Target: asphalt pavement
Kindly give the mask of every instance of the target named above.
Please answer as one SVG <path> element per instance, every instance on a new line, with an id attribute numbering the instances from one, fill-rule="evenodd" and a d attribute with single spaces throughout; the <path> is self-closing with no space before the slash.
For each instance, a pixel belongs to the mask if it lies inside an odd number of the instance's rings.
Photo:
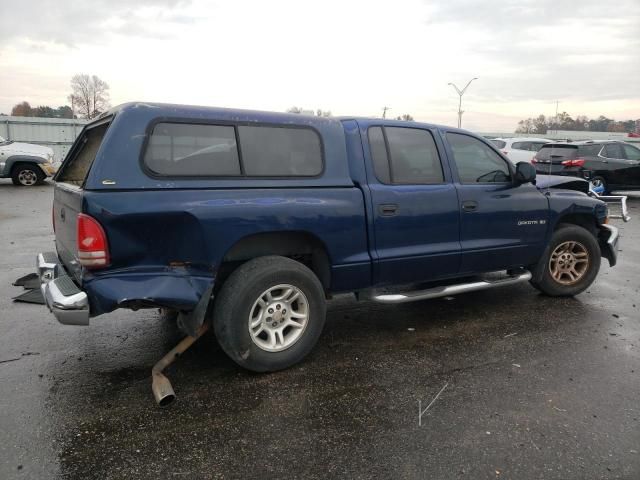
<path id="1" fill-rule="evenodd" d="M 615 269 L 604 262 L 598 279 L 588 291 L 570 300 L 544 297 L 527 284 L 398 306 L 357 302 L 349 297 L 338 297 L 330 303 L 326 328 L 314 352 L 303 363 L 277 374 L 252 374 L 229 361 L 210 336 L 202 339 L 167 371 L 179 399 L 166 410 L 155 405 L 150 388 L 150 367 L 182 338 L 177 328 L 155 310 L 121 311 L 93 319 L 89 327 L 62 326 L 43 306 L 15 303 L 10 299 L 23 291 L 10 283 L 33 270 L 36 252 L 54 249 L 51 222 L 52 185 L 21 189 L 2 179 L 0 183 L 0 395 L 0 479 L 344 478 L 515 479 L 640 479 L 640 194 L 630 201 L 631 223 L 621 224 L 622 251 Z"/>

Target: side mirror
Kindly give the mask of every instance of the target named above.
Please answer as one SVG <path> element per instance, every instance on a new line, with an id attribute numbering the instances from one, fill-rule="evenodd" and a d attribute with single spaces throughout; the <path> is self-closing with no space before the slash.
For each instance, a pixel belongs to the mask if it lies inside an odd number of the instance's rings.
<path id="1" fill-rule="evenodd" d="M 530 163 L 526 162 L 519 162 L 516 166 L 516 170 L 515 179 L 517 184 L 519 185 L 527 183 L 535 183 L 536 175 L 536 171 L 534 167 Z"/>

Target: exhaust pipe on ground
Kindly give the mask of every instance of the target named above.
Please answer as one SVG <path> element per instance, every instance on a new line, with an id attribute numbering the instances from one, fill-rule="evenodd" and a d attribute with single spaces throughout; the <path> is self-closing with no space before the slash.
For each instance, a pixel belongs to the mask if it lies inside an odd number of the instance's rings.
<path id="1" fill-rule="evenodd" d="M 180 356 L 199 338 L 208 330 L 209 326 L 206 322 L 198 330 L 196 336 L 187 336 L 182 340 L 153 366 L 152 371 L 152 389 L 155 400 L 160 407 L 165 407 L 169 405 L 175 400 L 176 396 L 170 381 L 162 372 L 165 369 L 175 361 Z"/>

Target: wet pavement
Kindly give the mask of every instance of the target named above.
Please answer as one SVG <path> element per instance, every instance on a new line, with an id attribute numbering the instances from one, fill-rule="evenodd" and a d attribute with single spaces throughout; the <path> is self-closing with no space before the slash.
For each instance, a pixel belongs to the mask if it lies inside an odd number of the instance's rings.
<path id="1" fill-rule="evenodd" d="M 604 262 L 599 278 L 589 291 L 571 300 L 542 297 L 528 284 L 399 306 L 358 303 L 345 296 L 330 303 L 326 329 L 316 349 L 304 362 L 286 371 L 267 375 L 246 373 L 226 358 L 210 336 L 202 339 L 167 371 L 179 398 L 168 410 L 156 407 L 150 389 L 150 367 L 182 338 L 175 326 L 154 311 L 120 312 L 93 319 L 90 327 L 61 326 L 43 306 L 13 303 L 10 298 L 22 292 L 10 282 L 34 270 L 35 253 L 53 248 L 50 217 L 51 184 L 26 190 L 0 180 L 0 378 L 0 478 L 139 479 L 178 478 L 388 478 L 553 479 L 640 478 L 640 195 L 630 202 L 632 222 L 624 225 L 619 267 L 612 269 Z"/>

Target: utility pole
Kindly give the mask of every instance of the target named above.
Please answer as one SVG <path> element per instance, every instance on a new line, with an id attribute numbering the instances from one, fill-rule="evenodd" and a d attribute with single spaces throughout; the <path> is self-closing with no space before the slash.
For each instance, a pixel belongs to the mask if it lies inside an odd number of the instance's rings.
<path id="1" fill-rule="evenodd" d="M 558 128 L 558 108 L 559 102 L 560 101 L 556 100 L 556 104 L 555 119 L 555 128 L 556 134 L 557 136 Z"/>
<path id="2" fill-rule="evenodd" d="M 386 115 L 387 111 L 391 109 L 390 107 L 384 106 L 383 109 L 383 113 L 382 118 L 385 119 L 386 117 Z"/>
<path id="3" fill-rule="evenodd" d="M 458 128 L 461 128 L 462 122 L 462 115 L 464 112 L 461 107 L 462 103 L 462 97 L 469 86 L 473 81 L 478 79 L 478 77 L 474 77 L 469 81 L 465 87 L 461 90 L 453 83 L 448 83 L 448 85 L 450 85 L 455 89 L 459 96 L 458 120 Z"/>

